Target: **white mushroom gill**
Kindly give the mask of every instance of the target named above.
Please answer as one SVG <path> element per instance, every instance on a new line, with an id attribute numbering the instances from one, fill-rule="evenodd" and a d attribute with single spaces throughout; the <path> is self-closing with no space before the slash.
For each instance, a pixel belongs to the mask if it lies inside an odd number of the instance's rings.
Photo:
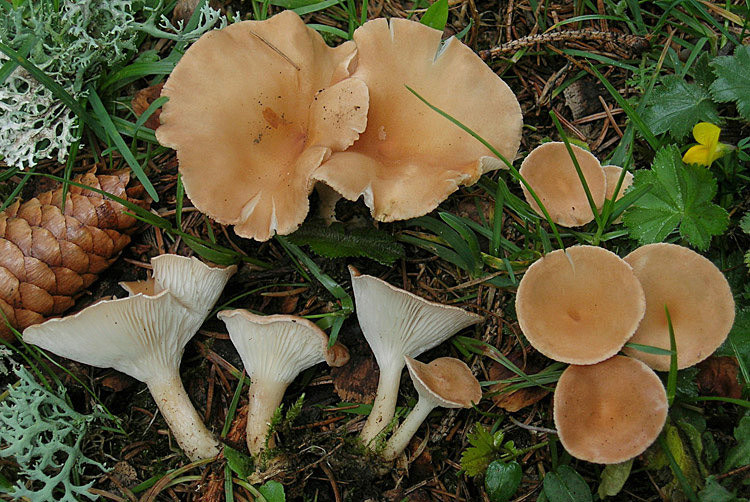
<path id="1" fill-rule="evenodd" d="M 131 296 L 121 299 L 102 301 L 66 318 L 56 319 L 28 328 L 24 332 L 24 340 L 61 356 L 97 367 L 113 368 L 146 383 L 177 442 L 191 460 L 209 458 L 218 454 L 218 442 L 206 428 L 189 399 L 179 376 L 179 366 L 185 346 L 197 331 L 236 267 L 220 268 L 209 267 L 198 260 L 174 255 L 163 255 L 153 259 L 154 280 L 122 284 Z"/>

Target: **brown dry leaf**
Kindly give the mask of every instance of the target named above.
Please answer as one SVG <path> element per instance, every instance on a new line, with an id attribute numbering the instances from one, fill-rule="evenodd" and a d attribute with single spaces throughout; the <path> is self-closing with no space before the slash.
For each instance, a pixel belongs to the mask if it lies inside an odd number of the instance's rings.
<path id="1" fill-rule="evenodd" d="M 136 381 L 135 379 L 129 376 L 122 373 L 116 373 L 102 378 L 100 382 L 103 386 L 116 392 L 122 391 L 132 386 Z"/>
<path id="2" fill-rule="evenodd" d="M 132 100 L 131 103 L 134 112 L 139 118 L 156 99 L 160 97 L 164 83 L 160 83 L 137 91 Z M 161 108 L 159 108 L 145 121 L 145 126 L 155 131 L 160 125 L 159 117 L 161 113 Z"/>
<path id="3" fill-rule="evenodd" d="M 726 397 L 738 399 L 741 398 L 741 389 L 738 378 L 739 367 L 737 361 L 734 357 L 720 356 L 712 356 L 697 365 L 699 371 L 697 379 L 698 387 L 701 393 L 716 396 Z"/>
<path id="4" fill-rule="evenodd" d="M 539 387 L 528 387 L 512 392 L 500 392 L 491 398 L 496 405 L 510 412 L 516 412 L 541 400 L 548 394 L 548 391 Z M 513 378 L 517 375 L 500 364 L 491 360 L 488 370 L 489 379 L 493 381 Z M 532 364 L 525 364 L 523 360 L 523 353 L 519 350 L 515 350 L 506 357 L 522 370 L 527 373 L 535 373 L 542 368 Z M 499 383 L 488 388 L 489 392 L 499 392 L 509 384 Z"/>
<path id="5" fill-rule="evenodd" d="M 335 390 L 341 400 L 347 402 L 366 403 L 370 403 L 374 400 L 376 391 L 379 374 L 377 364 L 372 356 L 360 354 L 351 353 L 351 358 L 348 364 L 341 367 L 331 369 L 331 373 Z"/>

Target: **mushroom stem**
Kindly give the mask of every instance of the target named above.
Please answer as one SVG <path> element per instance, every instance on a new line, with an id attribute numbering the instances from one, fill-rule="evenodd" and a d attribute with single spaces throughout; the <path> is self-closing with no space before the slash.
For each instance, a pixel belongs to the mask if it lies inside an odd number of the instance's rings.
<path id="1" fill-rule="evenodd" d="M 250 386 L 249 393 L 249 400 L 246 430 L 247 434 L 246 439 L 249 452 L 254 455 L 258 455 L 266 447 L 265 442 L 273 414 L 282 402 L 283 396 L 288 384 L 279 382 L 257 381 Z M 268 447 L 272 448 L 276 445 L 272 436 L 268 442 Z"/>
<path id="2" fill-rule="evenodd" d="M 384 459 L 388 461 L 393 460 L 401 454 L 428 415 L 435 407 L 435 402 L 421 397 L 414 408 L 388 441 L 385 448 L 381 454 Z"/>
<path id="3" fill-rule="evenodd" d="M 192 404 L 176 370 L 162 377 L 150 379 L 146 382 L 150 391 L 178 444 L 192 462 L 193 461 L 215 457 L 219 453 L 218 442 L 208 430 Z"/>
<path id="4" fill-rule="evenodd" d="M 369 445 L 374 438 L 383 430 L 394 416 L 402 370 L 404 366 L 403 361 L 399 364 L 393 359 L 384 358 L 384 362 L 378 361 L 380 369 L 380 375 L 375 399 L 372 406 L 372 409 L 364 426 L 360 434 L 360 439 L 365 445 Z"/>

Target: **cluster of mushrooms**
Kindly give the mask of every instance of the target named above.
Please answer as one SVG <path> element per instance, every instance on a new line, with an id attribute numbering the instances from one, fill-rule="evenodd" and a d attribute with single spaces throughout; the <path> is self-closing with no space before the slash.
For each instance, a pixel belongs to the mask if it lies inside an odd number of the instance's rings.
<path id="1" fill-rule="evenodd" d="M 191 460 L 211 458 L 219 453 L 218 442 L 205 426 L 188 398 L 179 376 L 179 365 L 186 345 L 204 321 L 236 267 L 210 267 L 196 259 L 173 255 L 161 255 L 152 260 L 153 276 L 145 281 L 120 283 L 129 294 L 127 298 L 101 301 L 69 317 L 51 320 L 24 330 L 24 340 L 61 356 L 98 367 L 113 368 L 146 383 L 178 444 Z M 362 432 L 362 440 L 368 445 L 393 418 L 402 368 L 407 365 L 420 395 L 419 403 L 388 442 L 382 455 L 390 461 L 400 454 L 433 407 L 469 407 L 481 399 L 480 385 L 464 362 L 453 358 L 440 358 L 426 365 L 413 358 L 445 340 L 463 328 L 480 321 L 481 317 L 458 308 L 430 302 L 351 268 L 358 319 L 381 369 L 380 381 L 372 412 Z M 315 324 L 301 317 L 286 315 L 257 315 L 242 309 L 220 311 L 218 317 L 225 322 L 232 342 L 238 351 L 250 379 L 247 427 L 247 444 L 249 452 L 256 455 L 275 444 L 268 430 L 272 416 L 281 403 L 285 390 L 301 371 L 323 362 L 339 367 L 349 360 L 348 350 L 338 342 L 330 346 L 327 335 Z"/>
<path id="2" fill-rule="evenodd" d="M 661 381 L 653 370 L 666 371 L 670 369 L 670 356 L 642 350 L 646 346 L 669 350 L 671 346 L 669 330 L 670 323 L 674 331 L 678 370 L 689 367 L 707 358 L 726 338 L 733 324 L 735 311 L 734 301 L 727 279 L 711 261 L 689 249 L 675 244 L 660 243 L 641 246 L 622 259 L 615 254 L 600 247 L 580 246 L 550 252 L 529 267 L 518 286 L 516 310 L 520 327 L 532 346 L 548 357 L 571 365 L 563 373 L 555 389 L 553 415 L 559 437 L 566 450 L 577 458 L 603 464 L 619 463 L 639 455 L 657 438 L 665 423 L 668 409 L 667 395 Z M 621 350 L 627 355 L 616 355 Z"/>

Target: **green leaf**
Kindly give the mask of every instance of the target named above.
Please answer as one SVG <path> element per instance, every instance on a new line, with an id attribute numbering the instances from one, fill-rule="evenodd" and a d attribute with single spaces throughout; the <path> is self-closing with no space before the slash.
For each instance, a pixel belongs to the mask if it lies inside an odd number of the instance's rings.
<path id="1" fill-rule="evenodd" d="M 734 430 L 734 436 L 738 444 L 728 451 L 724 466 L 725 472 L 735 468 L 744 466 L 750 464 L 750 415 L 745 415 L 740 421 L 738 425 Z"/>
<path id="2" fill-rule="evenodd" d="M 717 79 L 711 84 L 710 91 L 714 99 L 719 102 L 735 101 L 739 114 L 746 120 L 750 120 L 750 46 L 741 45 L 736 48 L 733 56 L 716 57 L 711 64 Z"/>
<path id="3" fill-rule="evenodd" d="M 554 471 L 549 472 L 545 477 L 543 483 L 544 492 L 547 498 L 551 502 L 593 502 L 591 491 L 583 478 L 572 467 L 565 465 L 561 465 Z"/>
<path id="4" fill-rule="evenodd" d="M 643 113 L 643 119 L 654 134 L 660 134 L 668 132 L 676 139 L 680 139 L 686 136 L 698 122 L 704 121 L 716 124 L 720 122 L 720 117 L 708 91 L 696 84 L 687 82 L 678 76 L 671 75 L 664 78 L 661 85 L 653 89 Z"/>
<path id="5" fill-rule="evenodd" d="M 732 356 L 737 358 L 742 373 L 747 383 L 750 383 L 750 309 L 737 310 L 734 324 L 729 334 L 727 339 L 717 351 L 717 355 L 728 356 Z"/>
<path id="6" fill-rule="evenodd" d="M 230 469 L 242 479 L 247 479 L 254 471 L 254 460 L 246 454 L 227 445 L 224 445 L 224 456 Z"/>
<path id="7" fill-rule="evenodd" d="M 739 498 L 721 485 L 715 478 L 714 476 L 709 476 L 706 480 L 705 488 L 698 493 L 698 498 L 699 502 L 745 502 L 749 499 L 743 498 Z"/>
<path id="8" fill-rule="evenodd" d="M 282 484 L 277 481 L 271 480 L 260 486 L 258 490 L 267 502 L 284 502 L 286 501 L 284 488 Z"/>
<path id="9" fill-rule="evenodd" d="M 507 502 L 516 492 L 520 486 L 522 475 L 522 469 L 518 462 L 512 461 L 506 463 L 501 460 L 494 460 L 487 468 L 485 479 L 485 488 L 491 502 Z"/>
<path id="10" fill-rule="evenodd" d="M 671 145 L 659 150 L 654 159 L 651 170 L 640 170 L 635 173 L 632 190 L 642 186 L 649 186 L 649 190 L 644 194 L 624 213 L 623 220 L 632 238 L 636 239 L 642 244 L 663 242 L 679 224 L 680 235 L 692 245 L 700 250 L 707 250 L 712 236 L 722 234 L 726 229 L 729 222 L 728 213 L 721 207 L 711 202 L 717 191 L 717 183 L 709 169 L 696 165 L 684 165 L 677 146 Z"/>
<path id="11" fill-rule="evenodd" d="M 617 495 L 622 489 L 630 474 L 632 468 L 633 458 L 622 463 L 606 465 L 601 474 L 601 481 L 597 491 L 600 498 L 604 499 L 605 497 Z"/>
<path id="12" fill-rule="evenodd" d="M 318 223 L 308 223 L 303 225 L 296 231 L 288 236 L 289 241 L 297 245 L 307 245 L 317 254 L 329 258 L 356 257 L 366 257 L 385 265 L 391 265 L 397 260 L 405 256 L 403 246 L 397 242 L 392 235 L 384 231 L 371 227 L 347 229 L 343 224 L 337 223 L 328 226 Z"/>
<path id="13" fill-rule="evenodd" d="M 447 21 L 449 10 L 449 5 L 448 0 L 436 0 L 425 12 L 420 21 L 422 24 L 441 31 L 445 28 Z"/>
<path id="14" fill-rule="evenodd" d="M 479 423 L 476 423 L 472 432 L 467 435 L 468 442 L 472 445 L 463 452 L 460 460 L 461 468 L 470 476 L 477 476 L 485 472 L 485 471 L 493 460 L 497 459 L 499 449 L 496 445 L 495 438 L 486 428 Z M 500 439 L 499 444 L 503 440 Z"/>

